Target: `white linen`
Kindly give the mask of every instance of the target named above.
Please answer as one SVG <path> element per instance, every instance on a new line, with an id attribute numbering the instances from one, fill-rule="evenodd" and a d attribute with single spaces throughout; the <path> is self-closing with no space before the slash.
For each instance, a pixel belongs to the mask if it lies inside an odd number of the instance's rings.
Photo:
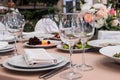
<path id="1" fill-rule="evenodd" d="M 30 65 L 39 64 L 55 64 L 57 61 L 57 59 L 56 59 L 50 55 L 50 54 L 45 51 L 47 50 L 40 48 L 42 49 L 24 49 L 25 53 L 24 55 L 25 59 L 25 61 L 28 62 L 26 63 Z"/>
<path id="2" fill-rule="evenodd" d="M 0 34 L 0 40 L 5 41 L 3 40 L 8 41 L 14 40 L 14 36 L 7 34 L 3 34 L 5 35 Z"/>
<path id="3" fill-rule="evenodd" d="M 40 19 L 37 23 L 35 27 L 35 32 L 46 33 L 50 33 L 59 32 L 57 24 L 52 20 L 49 18 L 42 18 L 44 19 Z"/>
<path id="4" fill-rule="evenodd" d="M 0 50 L 2 50 L 4 48 L 8 46 L 8 42 L 0 42 Z"/>
<path id="5" fill-rule="evenodd" d="M 24 39 L 25 38 L 30 38 L 35 36 L 41 38 L 50 38 L 55 36 L 51 34 L 47 34 L 39 32 L 24 32 L 22 34 Z"/>
<path id="6" fill-rule="evenodd" d="M 120 31 L 99 31 L 98 34 L 98 39 L 116 39 L 114 40 L 119 39 L 120 39 Z"/>

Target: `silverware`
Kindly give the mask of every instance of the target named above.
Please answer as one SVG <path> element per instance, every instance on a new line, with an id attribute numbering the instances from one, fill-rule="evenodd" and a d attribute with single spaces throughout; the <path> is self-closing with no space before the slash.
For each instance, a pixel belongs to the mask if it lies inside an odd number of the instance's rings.
<path id="1" fill-rule="evenodd" d="M 67 64 L 59 68 L 57 68 L 47 73 L 42 75 L 43 76 L 39 76 L 40 80 L 42 78 L 45 80 L 57 74 L 58 73 L 63 71 L 69 68 L 70 62 L 67 63 Z"/>

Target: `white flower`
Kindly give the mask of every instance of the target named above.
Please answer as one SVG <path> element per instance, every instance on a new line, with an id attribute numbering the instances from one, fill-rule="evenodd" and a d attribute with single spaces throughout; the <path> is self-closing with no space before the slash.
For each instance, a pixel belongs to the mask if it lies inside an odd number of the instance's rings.
<path id="1" fill-rule="evenodd" d="M 114 26 L 116 26 L 120 23 L 119 22 L 116 18 L 115 20 L 111 21 L 111 25 Z"/>
<path id="2" fill-rule="evenodd" d="M 83 5 L 82 4 L 81 9 L 82 11 L 86 11 L 91 10 L 89 9 L 93 6 L 87 3 Z"/>
<path id="3" fill-rule="evenodd" d="M 104 4 L 96 3 L 98 4 L 94 4 L 93 7 L 93 8 L 97 9 L 101 9 L 101 8 L 105 10 L 107 10 L 107 8 Z"/>
<path id="4" fill-rule="evenodd" d="M 94 27 L 97 28 L 101 28 L 104 24 L 105 20 L 104 22 L 104 19 L 100 18 L 102 19 L 95 20 Z"/>

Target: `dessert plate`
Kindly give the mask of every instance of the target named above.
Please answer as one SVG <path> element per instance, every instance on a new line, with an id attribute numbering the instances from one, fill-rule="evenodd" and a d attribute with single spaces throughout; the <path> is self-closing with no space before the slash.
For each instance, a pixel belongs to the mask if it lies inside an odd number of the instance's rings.
<path id="1" fill-rule="evenodd" d="M 26 43 L 25 41 L 24 46 L 28 47 L 37 48 L 47 48 L 54 47 L 59 44 L 61 43 L 61 41 L 49 40 L 48 41 L 52 42 L 49 44 L 42 45 L 44 44 L 40 45 L 42 44 L 34 45 L 29 45 L 27 41 Z"/>

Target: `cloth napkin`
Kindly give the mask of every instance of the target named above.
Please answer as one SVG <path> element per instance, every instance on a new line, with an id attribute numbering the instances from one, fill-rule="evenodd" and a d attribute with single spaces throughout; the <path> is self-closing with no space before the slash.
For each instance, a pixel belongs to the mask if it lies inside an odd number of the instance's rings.
<path id="1" fill-rule="evenodd" d="M 120 39 L 120 31 L 102 31 L 102 30 L 98 32 L 98 39 Z"/>
<path id="2" fill-rule="evenodd" d="M 57 24 L 51 19 L 49 18 L 43 18 L 41 19 L 37 22 L 37 23 L 35 27 L 35 32 L 48 33 L 52 33 L 59 32 Z"/>
<path id="3" fill-rule="evenodd" d="M 0 50 L 1 50 L 8 46 L 8 42 L 0 42 Z"/>
<path id="4" fill-rule="evenodd" d="M 24 55 L 25 59 L 25 61 L 28 62 L 26 63 L 30 65 L 43 64 L 53 64 L 57 63 L 57 59 L 56 59 L 48 53 L 47 54 L 46 50 L 41 48 L 42 49 L 24 49 L 25 53 Z"/>

